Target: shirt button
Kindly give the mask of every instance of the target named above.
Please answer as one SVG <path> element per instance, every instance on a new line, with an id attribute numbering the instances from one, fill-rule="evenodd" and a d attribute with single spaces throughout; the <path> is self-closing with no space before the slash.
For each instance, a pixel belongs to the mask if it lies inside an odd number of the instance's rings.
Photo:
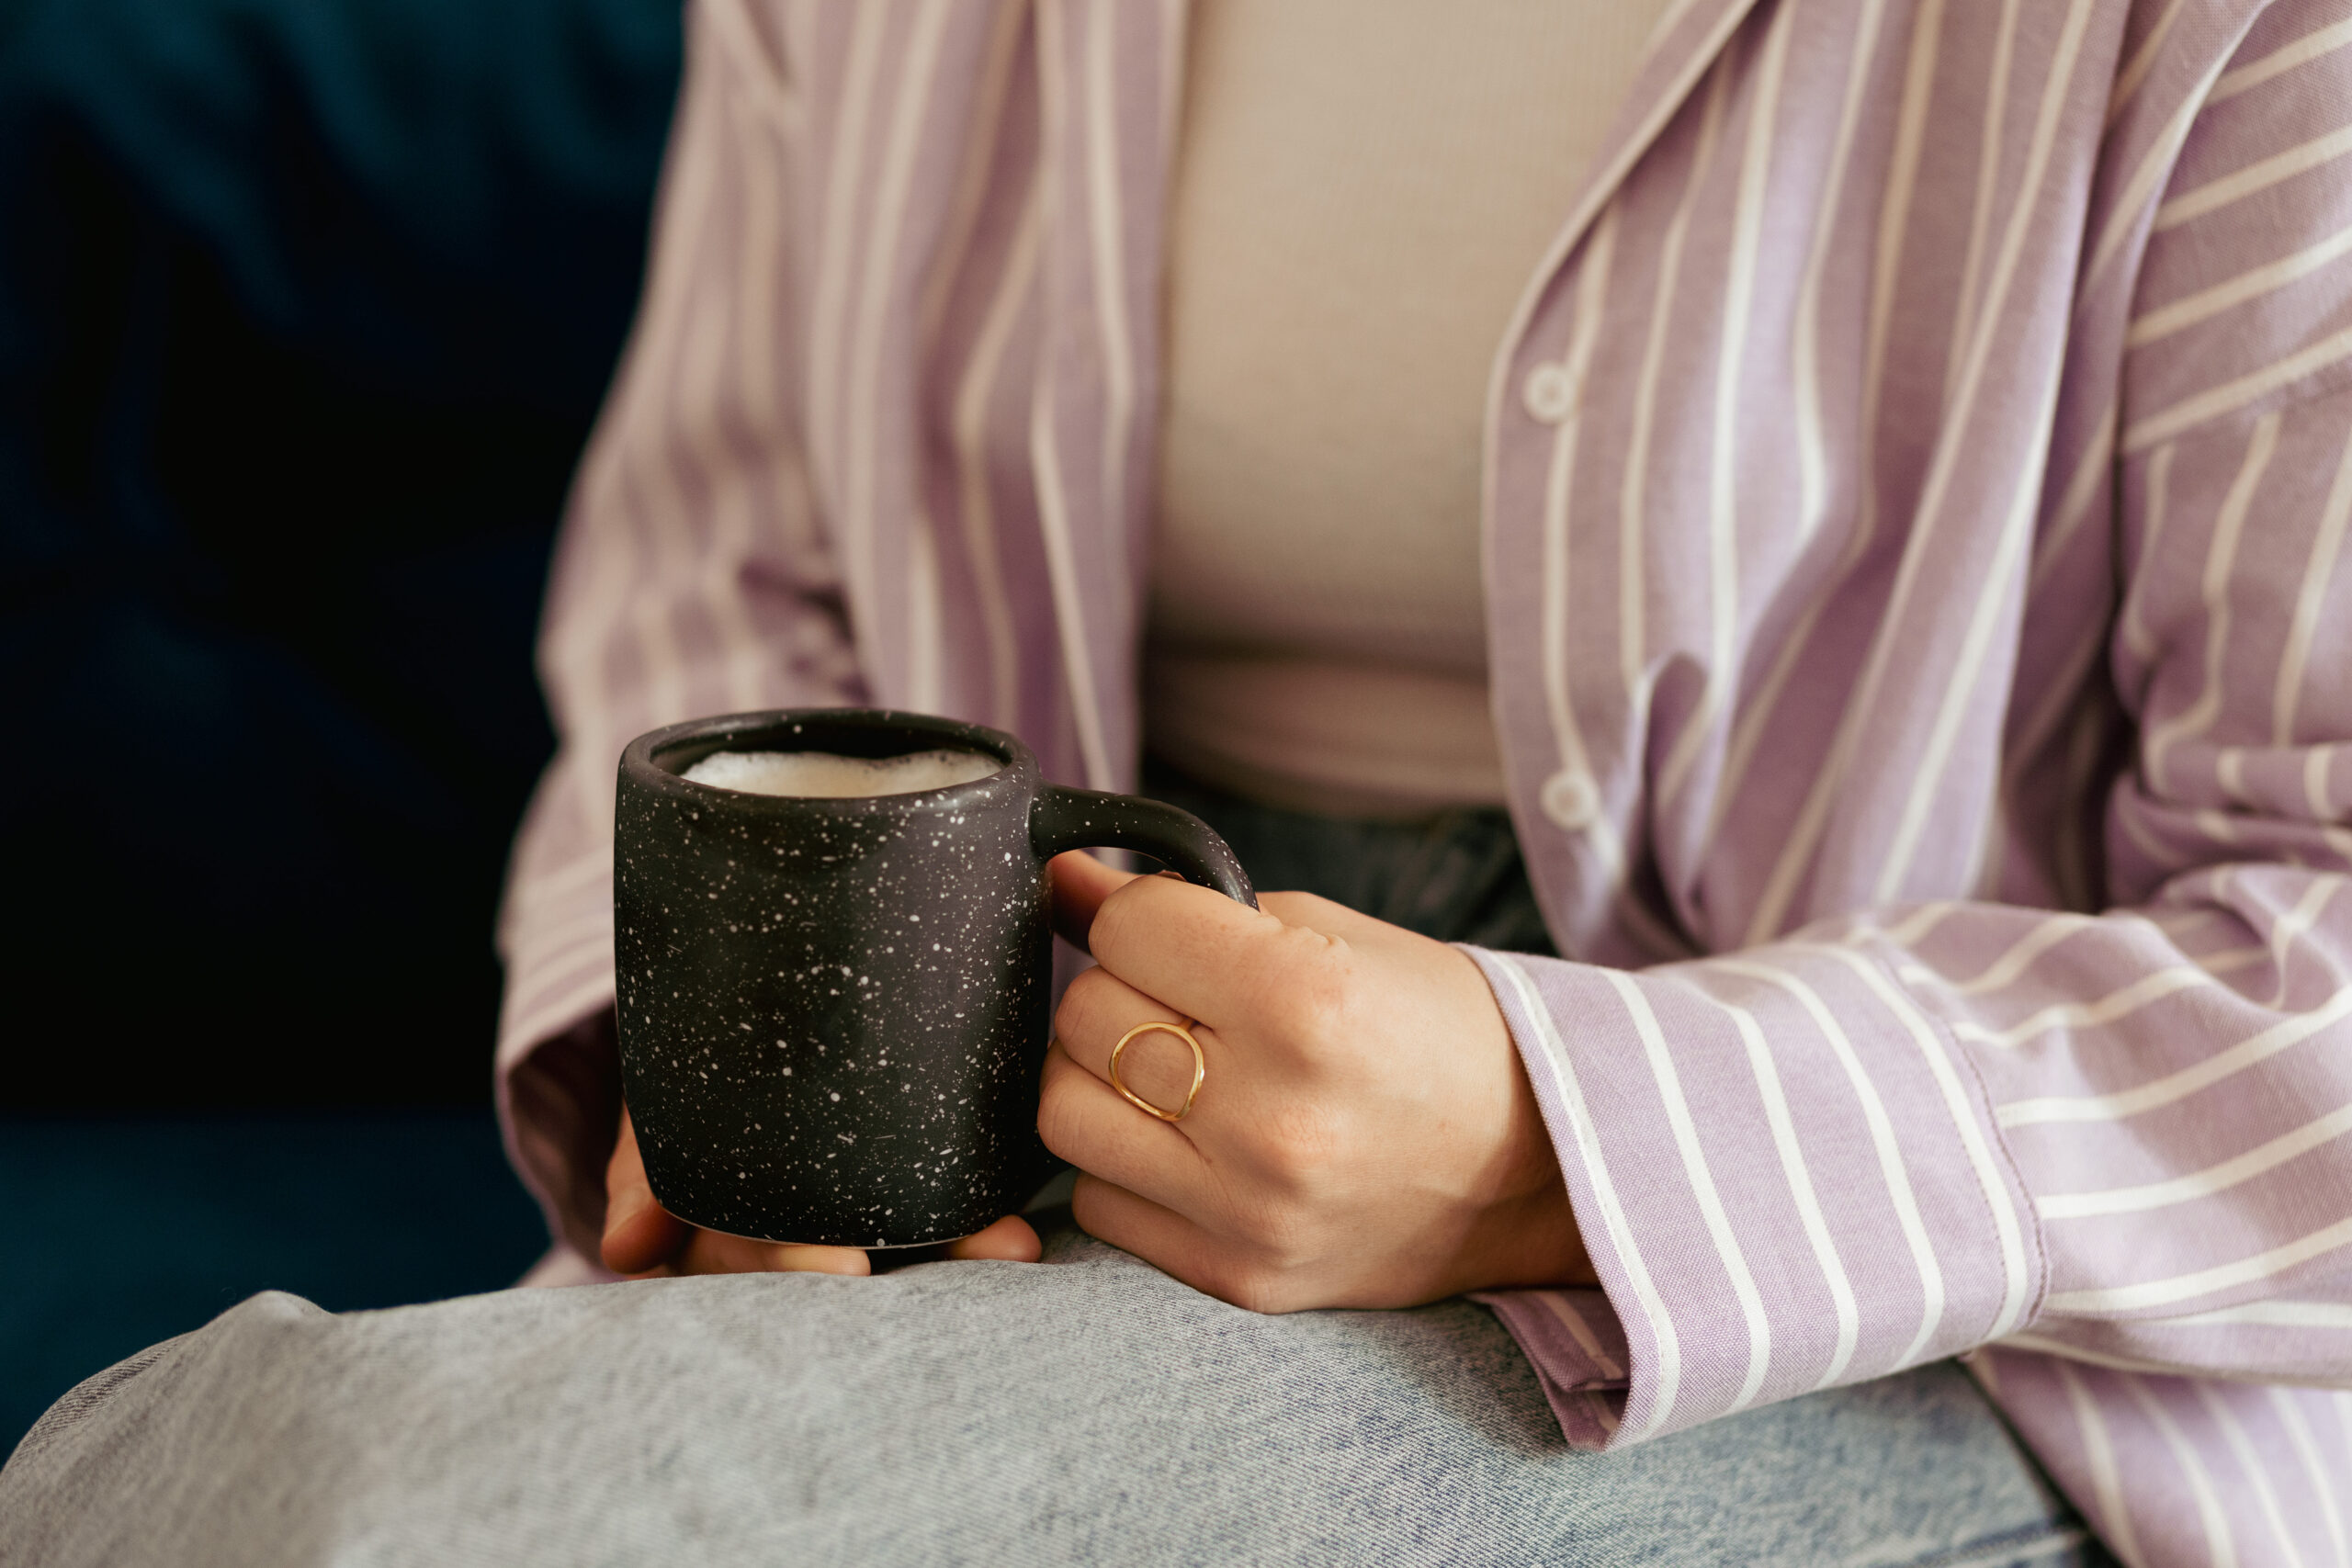
<path id="1" fill-rule="evenodd" d="M 1534 367 L 1529 373 L 1522 387 L 1523 403 L 1529 414 L 1541 423 L 1555 424 L 1565 423 L 1576 411 L 1578 389 L 1577 378 L 1565 364 L 1546 361 Z"/>
<path id="2" fill-rule="evenodd" d="M 1591 826 L 1600 814 L 1600 800 L 1597 788 L 1590 775 L 1579 768 L 1566 768 L 1551 775 L 1540 789 L 1539 803 L 1545 817 L 1562 829 L 1576 833 Z"/>

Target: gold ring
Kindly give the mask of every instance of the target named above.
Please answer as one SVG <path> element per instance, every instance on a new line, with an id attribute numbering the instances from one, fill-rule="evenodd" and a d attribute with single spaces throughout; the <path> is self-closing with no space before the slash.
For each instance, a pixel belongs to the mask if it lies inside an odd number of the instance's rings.
<path id="1" fill-rule="evenodd" d="M 1155 1020 L 1134 1027 L 1120 1038 L 1114 1047 L 1109 1059 L 1109 1080 L 1113 1088 L 1134 1106 L 1170 1124 L 1181 1121 L 1190 1112 L 1205 1077 L 1205 1060 L 1201 1044 L 1186 1025 Z M 1142 1099 L 1124 1085 L 1119 1075 L 1119 1059 L 1125 1047 L 1140 1034 L 1158 1031 L 1177 1036 L 1191 1047 L 1194 1064 L 1193 1078 L 1182 1108 L 1171 1112 Z"/>

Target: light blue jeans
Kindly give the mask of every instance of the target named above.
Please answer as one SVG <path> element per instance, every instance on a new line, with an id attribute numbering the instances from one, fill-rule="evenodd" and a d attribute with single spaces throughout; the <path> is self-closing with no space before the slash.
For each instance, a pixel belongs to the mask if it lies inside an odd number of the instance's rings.
<path id="1" fill-rule="evenodd" d="M 1569 1451 L 1519 1349 L 1486 1310 L 1458 1300 L 1408 1312 L 1253 1315 L 1198 1293 L 1125 1255 L 1049 1224 L 1051 1267 L 933 1263 L 864 1280 L 807 1275 L 718 1278 L 494 1294 L 424 1306 L 334 1316 L 288 1295 L 264 1295 L 83 1385 L 57 1405 L 0 1472 L 0 1562 L 17 1568 L 356 1564 L 1791 1564 L 1804 1568 L 2108 1563 L 1964 1372 L 1949 1363 L 1753 1411 L 1608 1457 Z M 1267 886 L 1308 886 L 1437 936 L 1532 947 L 1544 938 L 1504 818 L 1468 811 L 1415 827 L 1373 827 L 1247 807 L 1160 775 L 1154 789 L 1210 818 Z"/>
<path id="2" fill-rule="evenodd" d="M 338 1316 L 268 1293 L 85 1384 L 53 1409 L 0 1474 L 0 1560 L 16 1568 L 307 1568 L 315 1564 L 1593 1564 L 1996 1565 L 2095 1562 L 2079 1529 L 1962 1371 L 1948 1364 L 1747 1413 L 1613 1456 L 1570 1452 L 1518 1349 L 1486 1310 L 1458 1301 L 1408 1312 L 1257 1316 L 1197 1293 L 1121 1253 L 1063 1231 L 1051 1266 L 926 1264 L 872 1280 L 756 1275 L 505 1293 Z"/>

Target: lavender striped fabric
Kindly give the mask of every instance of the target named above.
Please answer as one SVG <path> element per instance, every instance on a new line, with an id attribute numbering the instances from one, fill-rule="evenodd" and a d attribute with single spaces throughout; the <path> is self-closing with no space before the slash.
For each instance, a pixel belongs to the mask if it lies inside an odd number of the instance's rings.
<path id="1" fill-rule="evenodd" d="M 2116 1552 L 2132 1564 L 2351 1563 L 2352 1269 L 2352 28 L 2346 0 L 1676 0 L 1604 152 L 1499 345 L 1488 413 L 1486 538 L 1492 676 L 1521 838 L 1566 961 L 1480 953 L 1546 1112 L 1604 1289 L 1495 1297 L 1577 1442 L 1623 1445 L 1766 1402 L 1959 1353 Z M 564 740 L 520 842 L 503 934 L 512 970 L 499 1061 L 515 1156 L 565 1237 L 592 1247 L 609 1101 L 611 776 L 620 744 L 652 725 L 714 710 L 875 700 L 1016 728 L 1060 777 L 1116 788 L 1133 780 L 1163 203 L 1183 62 L 1182 0 L 699 0 L 646 307 L 575 498 L 549 605 L 543 667 Z"/>

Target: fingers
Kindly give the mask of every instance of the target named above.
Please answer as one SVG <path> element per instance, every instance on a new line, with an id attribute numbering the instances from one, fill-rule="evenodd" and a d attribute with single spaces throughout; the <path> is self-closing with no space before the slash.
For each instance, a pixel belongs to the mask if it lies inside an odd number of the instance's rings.
<path id="1" fill-rule="evenodd" d="M 861 1248 L 783 1243 L 770 1243 L 695 1229 L 676 1263 L 676 1272 L 688 1275 L 763 1272 L 812 1272 L 848 1276 L 866 1276 L 872 1271 L 868 1254 Z"/>
<path id="2" fill-rule="evenodd" d="M 1197 1288 L 1202 1263 L 1216 1251 L 1212 1238 L 1194 1222 L 1124 1187 L 1091 1174 L 1080 1174 L 1072 1193 L 1072 1216 L 1084 1232 L 1128 1252 Z"/>
<path id="3" fill-rule="evenodd" d="M 808 1271 L 863 1276 L 871 1270 L 865 1252 L 857 1248 L 767 1243 L 697 1229 L 664 1211 L 651 1192 L 631 1120 L 624 1108 L 618 1136 L 606 1173 L 607 1216 L 599 1251 L 607 1269 L 629 1276 L 774 1271 Z"/>
<path id="4" fill-rule="evenodd" d="M 1196 1290 L 1252 1312 L 1274 1314 L 1293 1312 L 1316 1303 L 1281 1268 L 1251 1261 L 1243 1251 L 1216 1237 L 1186 1217 L 1107 1182 L 1081 1175 L 1073 1192 L 1073 1216 L 1084 1231 L 1137 1257 Z"/>
<path id="5" fill-rule="evenodd" d="M 1188 1025 L 1193 1021 L 1156 1001 L 1100 966 L 1078 976 L 1068 988 L 1055 1016 L 1055 1036 L 1073 1062 L 1106 1083 L 1110 1077 L 1110 1058 L 1121 1037 L 1148 1021 Z M 1152 1103 L 1171 1111 L 1181 1110 L 1192 1089 L 1195 1065 L 1190 1047 L 1179 1036 L 1157 1030 L 1136 1035 L 1120 1056 L 1120 1079 L 1129 1089 Z M 1204 1028 L 1191 1031 L 1203 1043 L 1204 1058 L 1214 1055 L 1219 1059 L 1208 1068 L 1215 1073 L 1223 1063 L 1226 1054 L 1213 1050 L 1214 1032 Z"/>
<path id="6" fill-rule="evenodd" d="M 650 1189 L 632 1122 L 624 1109 L 618 1137 L 607 1168 L 607 1220 L 600 1248 L 605 1266 L 617 1273 L 638 1278 L 751 1272 L 816 1272 L 844 1276 L 867 1276 L 873 1271 L 869 1254 L 858 1247 L 764 1242 L 692 1227 L 662 1209 Z M 1036 1262 L 1041 1255 L 1040 1238 L 1025 1220 L 1009 1214 L 979 1233 L 948 1244 L 944 1250 L 948 1258 Z"/>
<path id="7" fill-rule="evenodd" d="M 1038 1124 L 1041 1138 L 1055 1155 L 1087 1172 L 1178 1209 L 1193 1212 L 1204 1199 L 1205 1171 L 1198 1150 L 1180 1128 L 1137 1111 L 1106 1083 L 1073 1062 L 1057 1043 L 1047 1053 L 1042 1079 Z"/>
<path id="8" fill-rule="evenodd" d="M 650 1191 L 631 1120 L 624 1107 L 616 1144 L 608 1163 L 606 1177 L 607 1209 L 600 1249 L 605 1267 L 627 1276 L 643 1273 L 668 1262 L 686 1243 L 689 1227 L 662 1208 Z"/>
<path id="9" fill-rule="evenodd" d="M 1083 850 L 1067 852 L 1055 857 L 1049 865 L 1052 919 L 1057 934 L 1083 951 L 1088 949 L 1089 933 L 1102 901 L 1120 887 L 1136 879 L 1135 874 L 1114 870 Z"/>
<path id="10" fill-rule="evenodd" d="M 1334 956 L 1344 957 L 1345 942 L 1316 926 L 1289 923 L 1272 909 L 1323 906 L 1321 901 L 1275 896 L 1265 909 L 1252 909 L 1210 890 L 1166 877 L 1137 878 L 1112 891 L 1094 914 L 1089 948 L 1100 966 L 1170 1009 L 1217 1026 L 1261 1014 L 1270 1005 L 1316 1001 L 1301 987 L 1314 987 L 1317 968 L 1337 972 Z"/>
<path id="11" fill-rule="evenodd" d="M 1251 1266 L 1228 1244 L 1222 1243 L 1191 1220 L 1131 1191 L 1092 1177 L 1080 1176 L 1073 1194 L 1073 1216 L 1086 1232 L 1137 1257 L 1196 1290 L 1254 1312 L 1279 1313 L 1297 1310 L 1306 1302 L 1278 1270 Z"/>
<path id="12" fill-rule="evenodd" d="M 1034 1263 L 1039 1260 L 1043 1249 L 1035 1230 L 1020 1215 L 1008 1215 L 978 1233 L 946 1245 L 946 1258 L 956 1260 L 990 1260 Z"/>
<path id="13" fill-rule="evenodd" d="M 697 1230 L 687 1244 L 673 1271 L 682 1274 L 769 1272 L 813 1272 L 862 1278 L 874 1272 L 872 1255 L 858 1247 L 765 1242 Z M 1038 1261 L 1042 1249 L 1036 1232 L 1020 1216 L 1007 1215 L 978 1234 L 949 1243 L 936 1253 L 927 1248 L 913 1255 L 914 1261 L 940 1256 L 957 1260 Z"/>

